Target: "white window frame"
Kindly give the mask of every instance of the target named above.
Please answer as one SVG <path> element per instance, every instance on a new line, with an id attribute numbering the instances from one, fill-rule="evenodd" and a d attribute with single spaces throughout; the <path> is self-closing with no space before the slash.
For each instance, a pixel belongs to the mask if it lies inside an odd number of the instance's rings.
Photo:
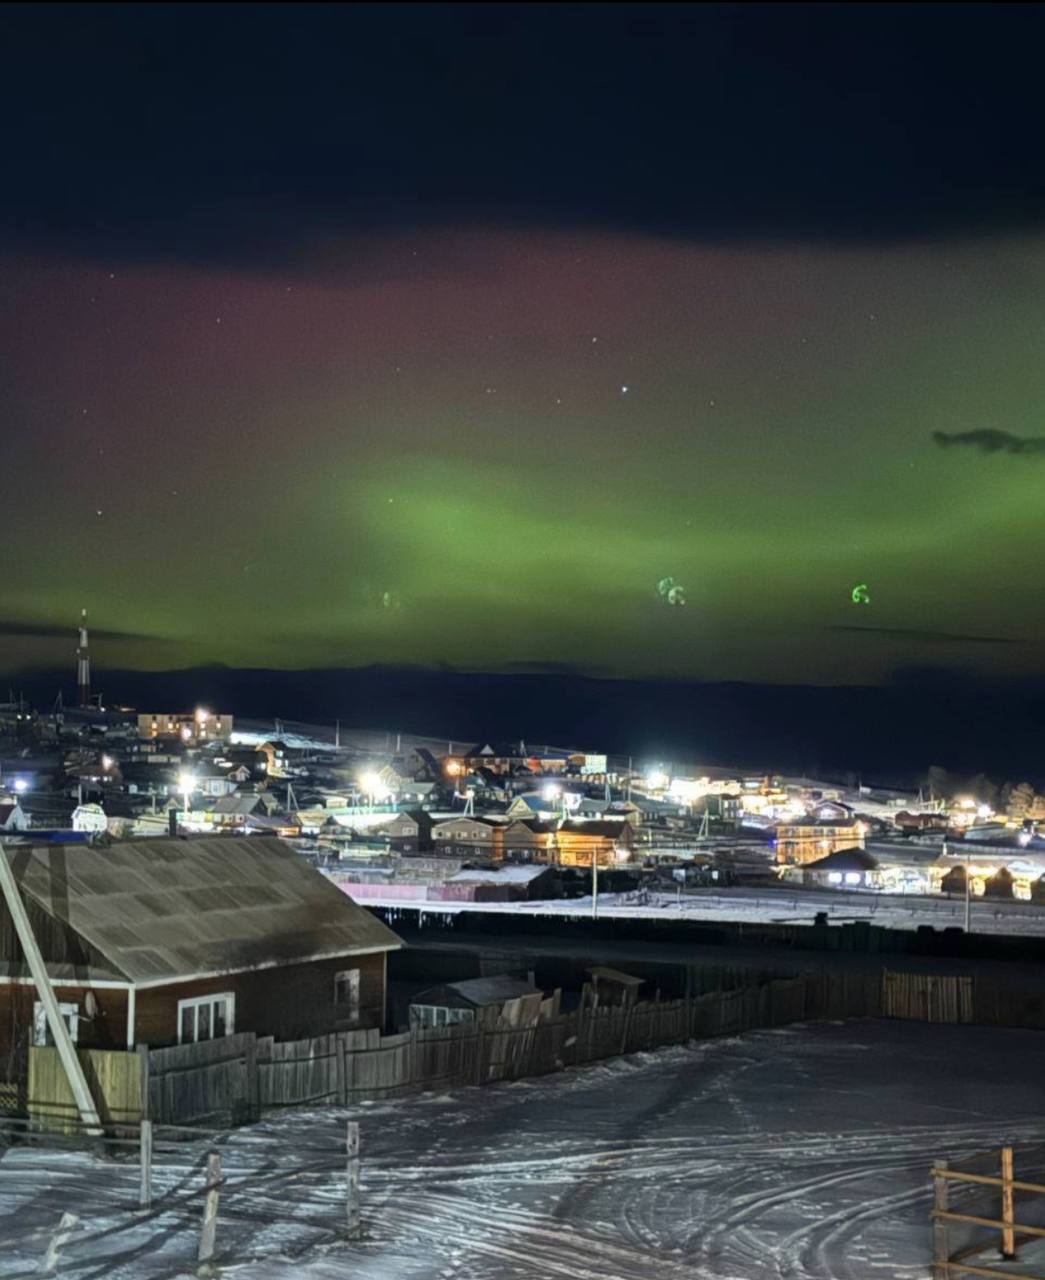
<path id="1" fill-rule="evenodd" d="M 360 967 L 356 967 L 336 972 L 334 976 L 334 999 L 335 1011 L 341 1015 L 345 1020 L 355 1022 L 359 1020 L 361 1013 L 362 973 Z M 350 988 L 355 998 L 347 1002 L 339 1003 L 338 998 L 339 985 L 342 979 L 348 979 Z M 354 983 L 350 980 L 352 973 L 356 975 Z"/>
<path id="2" fill-rule="evenodd" d="M 33 1047 L 44 1047 L 54 1042 L 49 1039 L 50 1029 L 42 1001 L 35 1001 L 33 1008 Z M 66 1024 L 71 1040 L 75 1045 L 78 1041 L 78 1025 L 80 1013 L 79 1004 L 70 1002 L 59 1002 L 59 1010 Z"/>
<path id="3" fill-rule="evenodd" d="M 202 996 L 183 999 L 178 1001 L 177 1012 L 178 1044 L 191 1043 L 201 1043 L 198 1038 L 199 1008 L 222 1001 L 226 1001 L 226 1019 L 225 1036 L 234 1034 L 235 992 L 216 992 Z M 193 1038 L 185 1041 L 182 1035 L 183 1010 L 193 1009 Z M 213 1027 L 213 1014 L 210 1022 Z M 219 1038 L 211 1036 L 207 1039 Z"/>

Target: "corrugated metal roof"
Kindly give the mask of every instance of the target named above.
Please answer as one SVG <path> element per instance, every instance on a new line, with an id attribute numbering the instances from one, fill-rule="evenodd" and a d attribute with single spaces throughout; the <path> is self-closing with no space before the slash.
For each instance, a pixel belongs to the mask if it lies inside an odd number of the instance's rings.
<path id="1" fill-rule="evenodd" d="M 320 956 L 400 947 L 395 934 L 279 840 L 269 836 L 123 841 L 107 846 L 23 846 L 6 852 L 22 891 L 53 916 L 68 923 L 131 982 L 146 982 L 301 961 Z"/>

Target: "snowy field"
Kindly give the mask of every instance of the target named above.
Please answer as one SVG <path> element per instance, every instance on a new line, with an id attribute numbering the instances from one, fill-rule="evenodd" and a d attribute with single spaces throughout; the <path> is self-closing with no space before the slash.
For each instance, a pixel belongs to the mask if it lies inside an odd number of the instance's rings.
<path id="1" fill-rule="evenodd" d="M 861 919 L 891 929 L 915 930 L 925 924 L 939 929 L 964 926 L 965 900 L 956 898 L 780 888 L 768 890 L 738 888 L 688 894 L 648 893 L 598 894 L 598 917 L 605 918 L 685 919 L 813 925 L 817 912 L 825 912 L 833 925 Z M 591 918 L 591 896 L 566 900 L 502 903 L 415 902 L 383 897 L 377 884 L 371 894 L 354 885 L 351 896 L 360 903 L 392 909 L 417 910 L 429 915 L 466 911 Z M 973 899 L 970 905 L 971 932 L 1045 936 L 1045 906 L 1016 901 Z"/>
<path id="2" fill-rule="evenodd" d="M 335 1235 L 344 1204 L 343 1135 L 346 1112 L 290 1113 L 233 1134 L 221 1144 L 227 1177 L 217 1239 L 224 1270 L 259 1280 L 591 1280 L 906 1280 L 928 1276 L 928 1169 L 933 1159 L 1045 1139 L 1045 1034 L 894 1022 L 807 1025 L 645 1054 L 553 1077 L 361 1108 L 364 1241 L 352 1245 Z M 72 1153 L 8 1150 L 0 1162 L 0 1277 L 38 1275 L 48 1236 L 65 1210 L 80 1215 L 56 1272 L 83 1280 L 173 1279 L 193 1273 L 200 1201 L 186 1198 L 199 1182 L 203 1148 L 162 1156 L 156 1176 L 158 1202 L 148 1215 L 136 1210 L 137 1168 Z"/>

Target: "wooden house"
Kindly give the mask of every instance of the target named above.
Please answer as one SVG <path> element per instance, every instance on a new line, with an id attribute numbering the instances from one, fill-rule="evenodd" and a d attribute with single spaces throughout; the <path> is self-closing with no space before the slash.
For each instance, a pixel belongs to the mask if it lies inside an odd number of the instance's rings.
<path id="1" fill-rule="evenodd" d="M 290 1040 L 344 1029 L 380 1027 L 384 1024 L 387 953 L 402 945 L 396 935 L 276 837 L 211 837 L 119 842 L 107 846 L 24 845 L 5 849 L 64 1016 L 78 1045 L 99 1048 L 154 1047 L 211 1039 L 243 1030 Z M 48 1030 L 10 914 L 0 902 L 0 1080 L 13 1078 L 10 1070 L 27 1043 L 47 1043 Z"/>

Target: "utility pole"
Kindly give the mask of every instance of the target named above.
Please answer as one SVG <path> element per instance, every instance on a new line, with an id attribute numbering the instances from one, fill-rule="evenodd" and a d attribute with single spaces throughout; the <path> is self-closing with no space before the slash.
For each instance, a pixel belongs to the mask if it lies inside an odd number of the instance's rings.
<path id="1" fill-rule="evenodd" d="M 75 1102 L 82 1121 L 91 1136 L 99 1136 L 102 1132 L 99 1118 L 81 1065 L 57 1001 L 23 901 L 6 855 L 2 840 L 0 840 L 0 887 L 24 954 Z"/>
<path id="2" fill-rule="evenodd" d="M 592 859 L 592 920 L 597 919 L 598 870 L 598 857 L 597 850 L 593 848 Z"/>
<path id="3" fill-rule="evenodd" d="M 340 724 L 339 719 L 336 720 L 335 735 L 335 748 L 340 750 Z"/>
<path id="4" fill-rule="evenodd" d="M 967 861 L 965 867 L 965 896 L 964 919 L 964 931 L 967 935 L 971 930 L 971 879 L 970 868 Z"/>

